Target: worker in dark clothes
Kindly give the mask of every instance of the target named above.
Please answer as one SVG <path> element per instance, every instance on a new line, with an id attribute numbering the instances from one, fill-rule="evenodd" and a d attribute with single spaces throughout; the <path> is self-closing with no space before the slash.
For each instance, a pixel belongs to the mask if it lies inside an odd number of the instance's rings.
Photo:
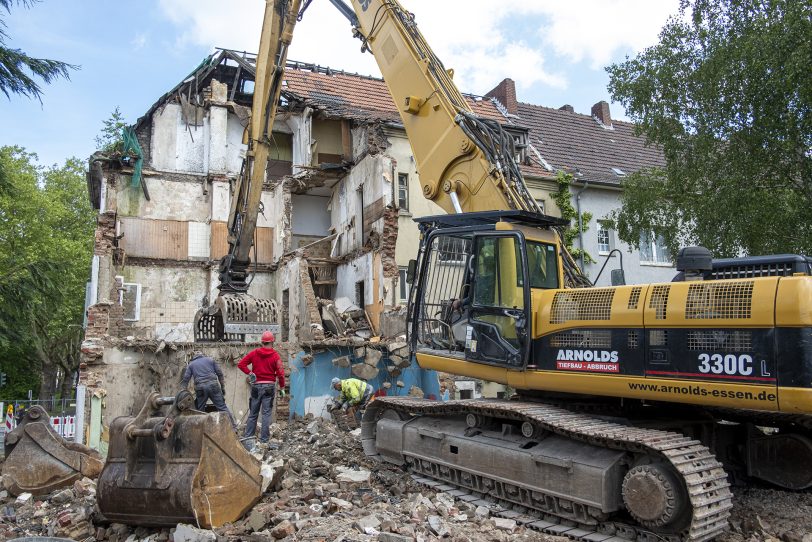
<path id="1" fill-rule="evenodd" d="M 255 435 L 257 421 L 261 408 L 262 416 L 259 440 L 260 444 L 266 444 L 269 439 L 269 428 L 274 398 L 276 394 L 277 384 L 280 391 L 280 396 L 284 397 L 285 378 L 283 365 L 279 354 L 273 347 L 275 338 L 272 332 L 267 331 L 262 334 L 261 339 L 262 346 L 249 352 L 238 364 L 238 368 L 249 376 L 249 381 L 251 385 L 251 393 L 249 403 L 249 414 L 243 438 L 250 438 Z"/>
<path id="2" fill-rule="evenodd" d="M 200 351 L 195 351 L 190 362 L 185 371 L 181 383 L 181 388 L 187 388 L 190 379 L 194 378 L 195 396 L 195 408 L 200 411 L 204 411 L 206 403 L 210 398 L 217 411 L 226 412 L 232 425 L 236 430 L 236 423 L 224 400 L 225 390 L 223 372 L 217 363 L 210 357 L 206 356 Z"/>

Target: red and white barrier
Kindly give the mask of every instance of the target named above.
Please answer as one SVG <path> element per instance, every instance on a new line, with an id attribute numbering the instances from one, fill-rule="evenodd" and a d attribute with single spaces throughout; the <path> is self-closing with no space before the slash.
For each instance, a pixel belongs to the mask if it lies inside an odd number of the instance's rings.
<path id="1" fill-rule="evenodd" d="M 50 417 L 50 422 L 55 431 L 61 436 L 65 438 L 71 439 L 75 436 L 76 430 L 76 419 L 75 415 L 68 415 L 64 416 L 58 416 Z M 9 405 L 6 414 L 5 424 L 0 427 L 0 432 L 5 433 L 11 432 L 17 425 L 17 421 L 14 416 L 13 406 Z"/>

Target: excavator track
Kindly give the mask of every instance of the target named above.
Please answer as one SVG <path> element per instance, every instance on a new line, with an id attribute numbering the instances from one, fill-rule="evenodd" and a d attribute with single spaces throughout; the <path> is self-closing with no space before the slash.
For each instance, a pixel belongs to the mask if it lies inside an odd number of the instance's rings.
<path id="1" fill-rule="evenodd" d="M 547 494 L 540 496 L 536 488 L 529 490 L 502 480 L 489 480 L 480 473 L 473 474 L 417 456 L 404 455 L 407 466 L 419 478 L 437 481 L 443 490 L 446 486 L 469 492 L 475 497 L 480 493 L 500 504 L 518 506 L 544 519 L 524 522 L 531 527 L 554 533 L 565 532 L 571 538 L 595 541 L 614 539 L 644 541 L 660 540 L 701 541 L 712 539 L 727 530 L 727 521 L 732 505 L 732 497 L 726 473 L 709 449 L 697 441 L 678 433 L 623 425 L 540 403 L 497 400 L 472 400 L 441 402 L 398 397 L 377 399 L 367 408 L 362 425 L 362 441 L 366 455 L 377 456 L 376 427 L 378 420 L 388 412 L 397 413 L 402 419 L 415 420 L 422 417 L 441 418 L 472 415 L 481 419 L 492 419 L 521 424 L 523 432 L 531 427 L 534 433 L 544 432 L 603 449 L 625 452 L 669 465 L 678 475 L 688 501 L 689 519 L 679 533 L 664 533 L 632 523 L 610 519 L 584 522 L 565 511 L 577 509 L 559 495 Z"/>

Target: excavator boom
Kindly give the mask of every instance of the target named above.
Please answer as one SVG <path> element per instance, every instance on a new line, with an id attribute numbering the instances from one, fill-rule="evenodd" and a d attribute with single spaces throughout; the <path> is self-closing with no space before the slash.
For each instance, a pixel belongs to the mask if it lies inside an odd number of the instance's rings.
<path id="1" fill-rule="evenodd" d="M 250 122 L 247 130 L 248 146 L 241 170 L 234 186 L 228 222 L 228 238 L 229 250 L 219 264 L 219 294 L 212 304 L 199 310 L 194 320 L 195 340 L 200 341 L 255 341 L 265 331 L 279 332 L 279 310 L 275 300 L 256 298 L 247 293 L 250 283 L 251 252 L 255 244 L 255 236 L 269 154 L 273 146 L 272 131 L 282 88 L 284 66 L 302 0 L 278 0 L 266 2 L 259 52 L 257 56 L 254 92 Z"/>

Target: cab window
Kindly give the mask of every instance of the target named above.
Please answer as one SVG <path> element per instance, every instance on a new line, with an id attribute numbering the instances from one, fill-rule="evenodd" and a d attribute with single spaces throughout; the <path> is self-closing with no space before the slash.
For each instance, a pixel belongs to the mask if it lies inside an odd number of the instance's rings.
<path id="1" fill-rule="evenodd" d="M 527 241 L 528 268 L 531 288 L 557 289 L 559 286 L 557 260 L 556 250 L 554 245 L 539 242 Z"/>

